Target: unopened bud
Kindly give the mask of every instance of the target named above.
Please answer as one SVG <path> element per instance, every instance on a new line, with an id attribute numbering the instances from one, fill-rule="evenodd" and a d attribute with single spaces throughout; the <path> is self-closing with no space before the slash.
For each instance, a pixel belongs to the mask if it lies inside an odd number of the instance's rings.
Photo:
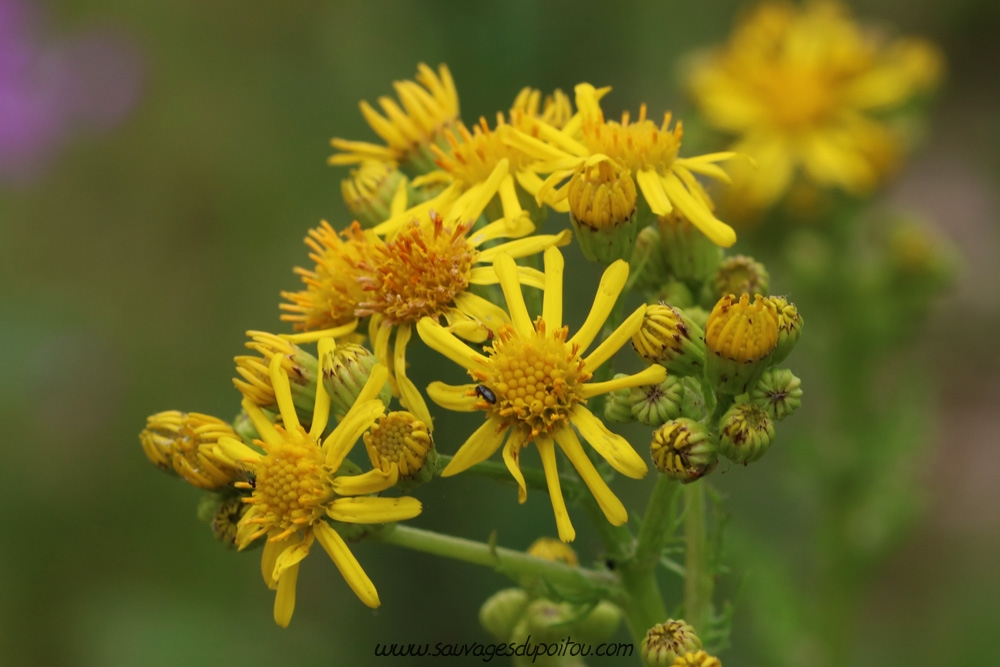
<path id="1" fill-rule="evenodd" d="M 775 305 L 778 327 L 778 339 L 776 347 L 770 359 L 770 365 L 778 364 L 785 360 L 798 342 L 803 326 L 803 320 L 795 305 L 788 302 L 786 298 L 781 296 L 768 298 Z"/>
<path id="2" fill-rule="evenodd" d="M 324 355 L 320 361 L 324 386 L 331 399 L 331 409 L 336 416 L 343 416 L 352 407 L 365 384 L 377 360 L 373 353 L 361 345 L 348 343 L 338 345 Z M 385 405 L 391 401 L 391 387 L 387 382 L 378 397 Z"/>
<path id="3" fill-rule="evenodd" d="M 215 490 L 230 485 L 238 478 L 240 471 L 204 455 L 201 447 L 215 445 L 221 437 L 238 437 L 230 425 L 220 419 L 200 413 L 186 413 L 178 411 L 166 411 L 150 416 L 145 429 L 139 434 L 140 442 L 149 460 L 162 470 L 178 475 L 194 486 L 208 490 Z"/>
<path id="4" fill-rule="evenodd" d="M 632 338 L 632 344 L 639 356 L 649 363 L 657 363 L 666 367 L 671 374 L 682 376 L 691 375 L 700 376 L 704 368 L 706 356 L 702 329 L 689 319 L 681 309 L 664 304 L 654 304 L 647 307 L 642 325 Z"/>
<path id="5" fill-rule="evenodd" d="M 405 177 L 393 162 L 387 162 L 376 160 L 364 160 L 358 168 L 350 170 L 350 177 L 341 181 L 343 198 L 347 207 L 364 227 L 373 227 L 391 217 L 391 205 L 398 188 Z"/>
<path id="6" fill-rule="evenodd" d="M 772 420 L 764 410 L 757 405 L 749 403 L 734 404 L 719 421 L 719 452 L 731 461 L 745 465 L 762 457 L 772 443 L 775 433 Z"/>
<path id="7" fill-rule="evenodd" d="M 629 169 L 615 160 L 604 155 L 596 154 L 582 163 L 570 179 L 568 186 L 568 201 L 572 224 L 584 255 L 587 259 L 607 265 L 619 259 L 630 260 L 639 230 L 636 208 L 637 191 Z"/>
<path id="8" fill-rule="evenodd" d="M 606 420 L 618 423 L 630 423 L 635 421 L 635 417 L 632 413 L 631 400 L 632 388 L 626 388 L 613 391 L 608 394 L 604 404 L 604 416 Z M 618 373 L 613 378 L 617 379 L 628 377 L 627 374 Z"/>
<path id="9" fill-rule="evenodd" d="M 736 255 L 723 260 L 716 272 L 713 282 L 714 292 L 712 302 L 728 294 L 740 295 L 745 293 L 750 294 L 758 293 L 766 296 L 769 292 L 769 275 L 764 265 L 750 257 L 742 255 Z"/>
<path id="10" fill-rule="evenodd" d="M 700 282 L 706 279 L 716 270 L 723 256 L 723 249 L 710 240 L 675 209 L 671 214 L 659 217 L 659 225 L 664 252 L 670 271 L 675 278 Z"/>
<path id="11" fill-rule="evenodd" d="M 717 464 L 718 458 L 715 446 L 707 429 L 703 424 L 687 418 L 678 418 L 667 422 L 654 432 L 651 447 L 652 459 L 658 470 L 672 479 L 685 483 L 697 480 L 711 472 Z"/>
<path id="12" fill-rule="evenodd" d="M 690 652 L 698 651 L 702 647 L 702 643 L 692 627 L 684 621 L 671 619 L 664 623 L 658 624 L 649 629 L 641 643 L 640 652 L 643 663 L 646 667 L 672 667 L 676 659 Z"/>
<path id="13" fill-rule="evenodd" d="M 663 249 L 658 225 L 648 225 L 641 230 L 637 236 L 630 265 L 631 269 L 630 276 L 634 276 L 633 280 L 636 288 L 650 292 L 655 292 L 670 279 L 670 272 Z"/>
<path id="14" fill-rule="evenodd" d="M 238 374 L 242 377 L 233 380 L 234 384 L 246 398 L 259 407 L 276 408 L 277 404 L 269 372 L 269 363 L 276 354 L 282 356 L 281 367 L 288 376 L 293 402 L 303 422 L 308 422 L 311 417 L 315 401 L 315 390 L 318 374 L 316 358 L 298 346 L 274 334 L 257 331 L 247 331 L 252 340 L 244 345 L 261 356 L 239 356 L 235 358 Z"/>
<path id="15" fill-rule="evenodd" d="M 775 421 L 781 421 L 797 409 L 801 404 L 802 391 L 801 386 L 801 380 L 788 369 L 776 369 L 772 368 L 765 372 L 750 394 L 750 401 L 765 411 L 770 418 Z"/>
<path id="16" fill-rule="evenodd" d="M 758 294 L 751 304 L 749 294 L 739 296 L 729 295 L 720 299 L 709 316 L 705 331 L 705 341 L 707 348 L 705 377 L 710 386 L 718 392 L 733 395 L 745 393 L 750 390 L 767 367 L 778 340 L 778 326 L 775 304 Z"/>
<path id="17" fill-rule="evenodd" d="M 519 588 L 509 588 L 497 592 L 485 601 L 479 611 L 479 621 L 483 628 L 500 642 L 505 642 L 510 639 L 515 625 L 520 621 L 529 602 L 529 597 L 526 591 Z"/>
<path id="18" fill-rule="evenodd" d="M 638 422 L 651 426 L 659 426 L 668 420 L 678 417 L 681 409 L 680 404 L 683 390 L 680 377 L 669 376 L 660 384 L 635 387 L 630 390 L 629 400 L 632 414 Z"/>

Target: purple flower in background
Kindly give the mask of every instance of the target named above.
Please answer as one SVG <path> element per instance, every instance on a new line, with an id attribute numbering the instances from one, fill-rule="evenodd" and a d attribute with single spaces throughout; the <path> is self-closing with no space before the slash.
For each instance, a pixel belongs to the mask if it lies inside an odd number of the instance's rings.
<path id="1" fill-rule="evenodd" d="M 108 131 L 121 122 L 136 104 L 141 87 L 142 69 L 136 49 L 125 35 L 110 28 L 93 28 L 56 41 L 43 41 L 39 30 L 41 22 L 36 4 L 23 0 L 0 0 L 0 183 L 24 182 L 36 176 L 50 158 L 76 129 Z"/>

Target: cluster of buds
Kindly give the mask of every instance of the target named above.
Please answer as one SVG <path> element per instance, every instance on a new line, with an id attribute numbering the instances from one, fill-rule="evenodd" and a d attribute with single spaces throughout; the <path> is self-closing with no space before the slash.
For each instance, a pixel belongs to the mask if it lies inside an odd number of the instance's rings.
<path id="1" fill-rule="evenodd" d="M 670 619 L 654 626 L 648 630 L 640 646 L 640 656 L 645 667 L 721 667 L 721 662 L 715 657 L 702 650 L 702 642 L 695 632 L 694 628 L 683 620 Z"/>

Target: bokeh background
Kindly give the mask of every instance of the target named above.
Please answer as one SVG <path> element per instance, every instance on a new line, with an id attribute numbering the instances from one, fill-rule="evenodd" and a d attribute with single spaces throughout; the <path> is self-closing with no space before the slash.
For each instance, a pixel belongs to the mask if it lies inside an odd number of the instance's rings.
<path id="1" fill-rule="evenodd" d="M 390 81 L 412 77 L 418 62 L 449 64 L 458 85 L 465 121 L 506 109 L 522 85 L 569 90 L 580 80 L 614 87 L 605 109 L 690 109 L 678 85 L 677 65 L 684 52 L 725 38 L 740 4 L 731 0 L 708 3 L 507 0 L 501 3 L 407 2 L 171 2 L 0 0 L 0 162 L 0 573 L 0 665 L 60 665 L 375 664 L 374 643 L 490 641 L 475 619 L 480 601 L 508 582 L 495 572 L 378 545 L 360 544 L 355 552 L 378 587 L 384 604 L 375 612 L 360 605 L 324 556 L 305 561 L 295 619 L 286 631 L 272 624 L 272 596 L 259 579 L 259 555 L 227 552 L 195 518 L 198 493 L 151 467 L 136 440 L 148 414 L 172 408 L 230 416 L 238 409 L 232 357 L 241 352 L 245 329 L 287 330 L 278 321 L 279 290 L 298 288 L 290 268 L 307 261 L 302 237 L 323 218 L 340 227 L 347 221 L 338 183 L 347 172 L 325 166 L 330 136 L 374 139 L 356 104 L 391 92 Z M 919 432 L 920 521 L 877 571 L 857 619 L 856 665 L 990 664 L 1000 652 L 1000 410 L 1000 288 L 998 227 L 1000 8 L 988 0 L 872 0 L 852 4 L 861 17 L 934 39 L 949 58 L 949 72 L 920 151 L 881 198 L 938 223 L 964 259 L 955 287 L 936 305 L 912 355 L 931 392 L 932 428 Z M 520 548 L 554 529 L 546 497 L 536 492 L 520 507 L 510 486 L 491 488 L 460 477 L 421 490 L 426 513 L 413 523 L 483 540 L 496 528 L 500 544 Z M 779 443 L 761 463 L 713 477 L 744 533 L 795 535 L 788 521 L 797 503 L 795 484 L 777 484 L 790 459 Z M 780 632 L 783 619 L 751 618 L 752 605 L 741 605 L 735 614 L 733 644 L 721 657 L 728 666 L 775 664 L 753 628 L 763 623 Z M 443 452 L 453 451 L 468 426 L 443 419 L 436 437 Z M 598 278 L 596 267 L 580 274 L 579 322 Z M 598 557 L 597 537 L 583 530 L 575 545 L 585 563 Z M 615 486 L 629 506 L 648 494 L 648 481 Z M 734 561 L 734 577 L 752 591 L 754 572 Z"/>

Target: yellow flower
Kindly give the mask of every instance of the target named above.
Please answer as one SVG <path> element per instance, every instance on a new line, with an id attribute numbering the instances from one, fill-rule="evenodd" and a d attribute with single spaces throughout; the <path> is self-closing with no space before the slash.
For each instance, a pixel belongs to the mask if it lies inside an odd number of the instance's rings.
<path id="1" fill-rule="evenodd" d="M 219 463 L 205 456 L 201 447 L 214 445 L 221 437 L 237 437 L 231 425 L 215 417 L 199 413 L 186 413 L 178 411 L 166 411 L 150 416 L 147 420 L 147 426 L 140 434 L 140 442 L 149 460 L 166 472 L 175 473 L 194 486 L 209 490 L 215 490 L 231 484 L 239 477 L 240 472 L 237 467 Z"/>
<path id="2" fill-rule="evenodd" d="M 834 2 L 812 2 L 800 8 L 790 3 L 765 2 L 745 18 L 727 43 L 694 64 L 689 75 L 689 87 L 709 124 L 739 137 L 732 149 L 752 156 L 757 164 L 756 170 L 737 168 L 735 196 L 753 207 L 767 207 L 788 191 L 799 169 L 815 184 L 838 187 L 855 194 L 864 194 L 892 169 L 901 150 L 900 139 L 872 114 L 899 105 L 938 81 L 943 63 L 935 47 L 919 40 L 901 38 L 885 44 L 851 20 L 847 7 Z"/>
<path id="3" fill-rule="evenodd" d="M 646 306 L 641 306 L 587 356 L 582 356 L 600 332 L 627 280 L 628 264 L 620 260 L 610 265 L 603 275 L 592 309 L 583 325 L 571 338 L 562 323 L 563 257 L 554 246 L 545 250 L 544 295 L 541 317 L 531 322 L 520 287 L 525 282 L 511 256 L 498 253 L 493 263 L 510 312 L 511 323 L 500 327 L 484 355 L 467 346 L 432 318 L 421 319 L 416 328 L 426 344 L 465 368 L 476 382 L 455 387 L 434 381 L 427 389 L 432 400 L 451 411 L 485 410 L 487 421 L 465 441 L 442 474 L 450 477 L 486 459 L 504 444 L 503 459 L 519 487 L 519 503 L 526 500 L 527 489 L 520 468 L 520 451 L 534 441 L 543 465 L 560 538 L 567 543 L 576 537 L 560 488 L 555 446 L 563 450 L 611 523 L 620 526 L 627 521 L 627 511 L 600 476 L 581 445 L 573 426 L 612 467 L 631 478 L 640 478 L 647 473 L 647 465 L 624 438 L 610 432 L 598 418 L 584 406 L 589 398 L 622 388 L 662 382 L 667 372 L 658 365 L 636 374 L 602 382 L 589 382 L 595 370 L 612 357 L 641 326 Z"/>
<path id="4" fill-rule="evenodd" d="M 605 156 L 619 163 L 633 174 L 639 190 L 652 211 L 658 215 L 667 215 L 676 208 L 716 244 L 727 247 L 736 241 L 735 231 L 713 215 L 711 200 L 693 174 L 699 174 L 728 182 L 729 176 L 714 163 L 736 157 L 737 153 L 718 153 L 689 158 L 678 157 L 682 134 L 680 121 L 671 129 L 672 114 L 666 113 L 660 126 L 646 118 L 646 106 L 641 106 L 638 120 L 631 122 L 628 113 L 623 114 L 622 122 L 606 121 L 598 101 L 610 88 L 598 89 L 585 83 L 576 86 L 576 104 L 579 111 L 561 131 L 538 120 L 529 123 L 534 135 L 521 131 L 510 132 L 507 139 L 513 146 L 542 162 L 532 165 L 533 170 L 551 174 L 539 187 L 534 180 L 525 179 L 522 184 L 540 202 L 544 201 L 558 210 L 566 210 L 565 200 L 569 195 L 569 185 L 554 190 L 556 185 L 573 175 L 579 166 L 595 156 Z"/>
<path id="5" fill-rule="evenodd" d="M 422 395 L 406 374 L 406 347 L 412 335 L 412 326 L 425 317 L 446 319 L 451 329 L 466 339 L 481 342 L 510 319 L 502 309 L 468 290 L 471 285 L 494 285 L 499 281 L 491 266 L 478 266 L 490 262 L 501 252 L 519 258 L 534 254 L 554 245 L 566 245 L 570 240 L 570 233 L 528 236 L 535 228 L 527 216 L 518 219 L 518 226 L 512 229 L 502 218 L 472 233 L 472 220 L 478 219 L 489 198 L 481 197 L 473 201 L 467 198 L 457 202 L 465 222 L 451 221 L 431 211 L 399 228 L 385 240 L 373 237 L 364 259 L 354 265 L 356 280 L 364 295 L 355 306 L 354 314 L 369 317 L 369 334 L 376 357 L 391 367 L 390 379 L 402 405 L 424 423 L 432 424 L 431 416 Z M 302 342 L 330 335 L 328 331 L 318 330 L 310 333 L 288 336 L 291 341 Z M 525 282 L 541 287 L 542 282 L 540 272 L 522 267 Z M 502 161 L 486 181 L 494 184 L 506 176 L 506 161 Z M 480 250 L 483 243 L 510 237 L 516 239 Z M 454 209 L 449 209 L 448 218 L 455 219 Z M 391 354 L 390 343 L 395 331 L 395 338 Z M 382 232 L 386 226 L 380 225 L 375 231 Z"/>
<path id="6" fill-rule="evenodd" d="M 387 143 L 383 145 L 334 138 L 331 142 L 333 147 L 343 152 L 330 157 L 328 161 L 330 165 L 346 165 L 371 160 L 401 164 L 418 172 L 433 170 L 433 155 L 429 148 L 441 139 L 441 132 L 459 120 L 459 104 L 457 92 L 447 65 L 441 64 L 437 73 L 422 62 L 418 67 L 417 81 L 396 81 L 394 87 L 403 108 L 389 97 L 378 98 L 385 115 L 378 114 L 365 100 L 360 103 L 361 112 L 372 129 Z"/>
<path id="7" fill-rule="evenodd" d="M 510 116 L 517 124 L 517 119 L 524 115 L 537 119 L 557 129 L 563 129 L 573 116 L 573 110 L 570 98 L 561 89 L 556 89 L 552 95 L 546 95 L 543 101 L 541 91 L 526 86 L 518 93 L 510 110 Z"/>
<path id="8" fill-rule="evenodd" d="M 355 404 L 331 433 L 322 439 L 330 415 L 330 401 L 321 382 L 317 387 L 313 418 L 308 432 L 300 423 L 293 402 L 289 381 L 279 354 L 271 358 L 269 370 L 283 426 L 272 424 L 260 408 L 246 398 L 242 404 L 261 438 L 253 443 L 263 449 L 263 454 L 232 437 L 222 437 L 210 451 L 217 460 L 245 468 L 254 475 L 254 482 L 236 484 L 252 492 L 244 501 L 251 506 L 239 520 L 235 543 L 242 550 L 259 537 L 267 537 L 262 556 L 262 573 L 266 584 L 276 591 L 274 617 L 277 624 L 285 628 L 292 618 L 299 564 L 308 554 L 314 540 L 324 548 L 359 599 L 370 608 L 380 604 L 376 589 L 339 534 L 326 520 L 355 524 L 375 524 L 405 520 L 419 515 L 422 505 L 414 498 L 357 497 L 371 492 L 355 478 L 337 474 L 350 449 L 386 410 L 377 396 L 388 376 L 385 367 L 377 365 Z M 329 337 L 318 342 L 321 354 L 334 344 Z"/>

